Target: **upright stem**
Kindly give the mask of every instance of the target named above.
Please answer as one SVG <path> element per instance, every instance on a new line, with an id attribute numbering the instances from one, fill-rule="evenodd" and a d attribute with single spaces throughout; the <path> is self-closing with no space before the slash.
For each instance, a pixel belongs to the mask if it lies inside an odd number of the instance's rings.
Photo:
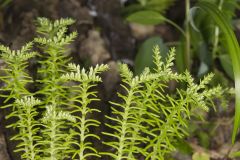
<path id="1" fill-rule="evenodd" d="M 56 145 L 56 128 L 57 130 L 56 125 L 56 113 L 54 110 L 52 117 L 53 115 L 52 121 L 51 119 L 50 125 L 51 131 L 49 137 L 50 135 L 50 141 L 51 139 L 50 145 L 50 149 L 49 147 L 50 151 L 50 160 L 56 160 L 56 147 L 55 149 Z"/>
<path id="2" fill-rule="evenodd" d="M 216 57 L 218 44 L 219 42 L 219 35 L 220 31 L 219 33 L 219 27 L 217 26 L 215 26 L 214 35 L 213 52 L 212 50 L 213 57 Z M 222 10 L 223 0 L 220 0 L 218 7 L 219 10 Z"/>
<path id="3" fill-rule="evenodd" d="M 18 66 L 14 66 L 13 72 L 14 78 L 13 82 L 14 82 L 13 94 L 15 94 L 15 99 L 20 99 L 25 95 L 27 95 L 27 93 L 26 93 L 21 89 L 24 88 L 20 82 L 19 81 L 21 75 L 21 71 L 19 74 L 19 72 L 21 69 L 22 68 Z M 20 127 L 19 129 L 19 133 L 20 135 L 24 135 L 27 134 L 27 131 L 25 127 Z M 17 106 L 13 105 L 13 111 L 17 110 L 18 114 L 21 115 L 22 114 L 22 110 L 15 107 Z M 26 137 L 25 137 L 22 139 L 24 143 L 25 144 L 28 144 L 28 141 Z M 28 153 L 29 151 L 29 150 L 28 146 L 25 145 L 24 147 L 25 152 Z M 20 115 L 19 119 L 19 121 L 23 121 L 22 117 Z"/>
<path id="4" fill-rule="evenodd" d="M 126 135 L 128 127 L 127 128 L 127 123 L 129 116 L 129 111 L 131 106 L 133 94 L 133 89 L 132 87 L 128 94 L 128 97 L 126 101 L 126 105 L 123 117 L 123 122 L 121 128 L 122 129 L 121 132 L 121 136 L 119 140 L 119 146 L 117 154 L 118 154 L 116 160 L 122 160 L 124 155 L 125 144 L 126 139 Z"/>
<path id="5" fill-rule="evenodd" d="M 88 87 L 86 83 L 83 83 L 82 90 L 82 112 L 81 123 L 80 130 L 81 128 L 80 133 L 81 133 L 79 138 L 80 142 L 79 159 L 80 160 L 84 160 L 85 158 L 84 152 L 86 148 L 85 141 L 87 132 L 86 134 L 87 127 L 86 124 L 87 108 L 88 103 L 87 100 L 88 99 L 87 95 Z"/>
<path id="6" fill-rule="evenodd" d="M 56 93 L 56 92 L 60 92 L 57 88 L 57 78 L 59 77 L 55 76 L 59 73 L 56 71 L 57 65 L 57 61 L 55 55 L 51 55 L 52 62 L 53 62 L 50 67 L 51 68 L 52 78 L 51 76 L 52 83 L 50 87 L 50 92 L 52 92 L 51 96 L 50 105 L 52 105 L 52 110 L 53 114 L 52 117 L 53 117 L 50 124 L 51 125 L 50 140 L 51 140 L 50 147 L 51 154 L 50 155 L 50 159 L 52 160 L 56 160 L 56 155 L 59 151 L 56 148 L 56 144 L 58 143 L 56 137 L 57 132 L 56 131 L 58 130 L 57 125 L 56 115 L 57 113 L 57 102 L 59 97 L 58 96 Z"/>
<path id="7" fill-rule="evenodd" d="M 135 123 L 136 125 L 137 126 L 144 125 L 142 124 L 143 122 L 143 115 L 146 113 L 147 107 L 146 107 L 148 102 L 151 95 L 152 94 L 153 94 L 152 86 L 153 86 L 157 83 L 152 83 L 151 87 L 147 87 L 147 92 L 148 93 L 144 94 L 142 104 L 141 102 L 141 106 L 138 106 L 142 109 L 139 109 L 137 114 L 137 120 L 139 120 Z M 128 157 L 129 159 L 133 159 L 135 158 L 133 153 L 134 151 L 133 147 L 137 144 L 136 142 L 138 137 L 140 133 L 140 129 L 139 127 L 134 127 L 134 131 L 132 136 L 131 145 L 129 146 L 129 150 Z"/>
<path id="8" fill-rule="evenodd" d="M 186 69 L 188 69 L 189 71 L 190 67 L 190 46 L 191 48 L 190 39 L 190 24 L 189 26 L 190 18 L 189 12 L 190 10 L 190 0 L 185 0 L 186 9 L 185 12 L 186 19 L 185 30 L 186 39 L 185 54 L 185 65 Z"/>
<path id="9" fill-rule="evenodd" d="M 61 91 L 59 88 L 59 83 L 58 85 L 59 77 L 59 68 L 57 60 L 57 52 L 57 48 L 49 48 L 49 56 L 48 61 L 53 62 L 47 65 L 50 65 L 46 67 L 50 68 L 49 69 L 48 73 L 46 73 L 50 75 L 47 77 L 43 77 L 46 79 L 48 78 L 50 81 L 51 82 L 47 81 L 45 83 L 47 89 L 43 89 L 47 91 L 44 92 L 52 93 L 47 96 L 45 101 L 45 105 L 49 105 L 53 108 L 51 108 L 52 112 L 52 116 L 47 118 L 50 118 L 50 123 L 47 124 L 50 129 L 46 132 L 49 132 L 47 136 L 48 136 L 48 139 L 50 142 L 49 146 L 43 146 L 45 147 L 49 147 L 48 150 L 50 154 L 51 155 L 47 155 L 46 159 L 53 160 L 57 160 L 58 157 L 57 156 L 60 152 L 60 148 L 58 147 L 58 143 L 62 141 L 61 140 L 59 137 L 59 132 L 58 134 L 59 128 L 58 121 L 56 117 L 57 117 L 59 97 Z"/>
<path id="10" fill-rule="evenodd" d="M 35 106 L 31 106 L 31 109 L 30 106 L 28 106 L 27 111 L 27 132 L 28 134 L 27 139 L 29 144 L 28 148 L 29 146 L 29 157 L 30 159 L 28 160 L 35 160 L 35 153 L 36 153 L 34 145 L 33 129 L 32 125 L 33 127 L 33 117 L 31 116 L 32 108 L 33 107 Z"/>

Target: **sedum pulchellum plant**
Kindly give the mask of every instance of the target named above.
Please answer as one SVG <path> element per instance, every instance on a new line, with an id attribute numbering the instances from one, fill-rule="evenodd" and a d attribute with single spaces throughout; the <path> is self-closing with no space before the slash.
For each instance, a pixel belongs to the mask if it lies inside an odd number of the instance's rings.
<path id="1" fill-rule="evenodd" d="M 36 55 L 36 52 L 31 51 L 33 43 L 28 43 L 19 50 L 10 50 L 10 48 L 2 45 L 0 46 L 1 58 L 4 62 L 1 70 L 1 74 L 0 77 L 2 82 L 4 82 L 3 86 L 1 88 L 2 93 L 1 96 L 6 98 L 4 102 L 5 106 L 6 107 L 14 105 L 15 104 L 8 104 L 9 101 L 14 98 L 19 99 L 23 96 L 27 96 L 32 94 L 26 89 L 26 85 L 32 83 L 32 78 L 26 72 L 26 71 L 28 60 Z M 15 110 L 15 106 L 11 109 Z"/>
<path id="2" fill-rule="evenodd" d="M 18 152 L 22 152 L 21 158 L 25 159 L 29 159 L 33 160 L 35 159 L 39 159 L 39 150 L 37 145 L 36 142 L 40 140 L 40 138 L 37 134 L 39 131 L 40 125 L 38 121 L 36 119 L 37 114 L 38 116 L 37 108 L 36 106 L 41 104 L 41 101 L 31 96 L 29 97 L 24 97 L 21 99 L 16 99 L 15 103 L 16 107 L 17 108 L 22 111 L 20 113 L 16 111 L 12 112 L 11 116 L 15 116 L 19 120 L 14 124 L 11 125 L 16 125 L 16 127 L 23 131 L 11 138 L 13 139 L 10 140 L 16 140 L 20 141 L 20 142 L 17 147 L 16 151 Z"/>
<path id="3" fill-rule="evenodd" d="M 199 84 L 196 84 L 191 76 L 188 72 L 181 74 L 176 73 L 172 70 L 175 53 L 174 47 L 170 51 L 164 64 L 161 59 L 158 45 L 153 48 L 155 68 L 153 69 L 146 68 L 140 76 L 134 76 L 126 64 L 119 63 L 119 70 L 122 81 L 122 87 L 123 91 L 118 93 L 120 102 L 110 102 L 112 106 L 112 115 L 106 115 L 108 123 L 101 125 L 105 125 L 110 129 L 98 134 L 92 132 L 92 128 L 98 127 L 102 123 L 94 117 L 96 112 L 102 112 L 95 106 L 93 102 L 98 101 L 96 87 L 102 81 L 100 74 L 108 69 L 107 65 L 97 65 L 88 69 L 82 68 L 76 64 L 70 63 L 70 59 L 67 54 L 67 45 L 72 42 L 76 36 L 76 32 L 66 34 L 67 29 L 74 21 L 70 19 L 65 19 L 57 20 L 52 22 L 45 18 L 39 18 L 37 30 L 39 36 L 18 51 L 13 51 L 8 48 L 0 45 L 1 57 L 4 62 L 3 71 L 1 74 L 0 79 L 3 84 L 1 87 L 1 95 L 4 100 L 2 108 L 7 108 L 11 111 L 5 118 L 13 118 L 17 119 L 16 123 L 11 124 L 7 127 L 13 128 L 19 132 L 11 139 L 20 142 L 16 149 L 21 155 L 21 158 L 25 160 L 63 160 L 72 159 L 81 160 L 106 158 L 108 157 L 115 160 L 122 160 L 127 159 L 132 160 L 142 158 L 154 160 L 163 160 L 166 155 L 175 149 L 174 144 L 177 139 L 182 138 L 187 135 L 187 123 L 191 116 L 195 116 L 196 110 L 200 109 L 208 111 L 210 105 L 212 105 L 214 96 L 220 98 L 224 95 L 221 87 L 209 88 L 208 84 L 214 75 L 208 74 Z M 37 79 L 34 84 L 26 69 L 29 59 L 34 57 L 39 60 Z M 168 89 L 168 84 L 171 80 L 181 84 L 186 87 L 177 88 L 173 91 Z M 103 141 L 102 136 L 110 137 L 104 141 L 100 153 L 94 145 L 96 141 Z M 28 85 L 36 85 L 38 90 L 32 94 L 28 89 Z M 40 49 L 40 53 L 31 52 L 33 43 L 37 45 Z"/>
<path id="4" fill-rule="evenodd" d="M 0 79 L 3 83 L 0 96 L 4 98 L 4 100 L 2 103 L 2 108 L 8 108 L 8 115 L 6 115 L 6 119 L 10 119 L 17 122 L 7 126 L 7 128 L 13 128 L 14 130 L 18 130 L 18 134 L 11 138 L 13 140 L 18 140 L 19 144 L 16 148 L 16 152 L 23 152 L 22 157 L 29 158 L 27 157 L 32 157 L 35 159 L 37 148 L 35 151 L 34 141 L 37 137 L 33 134 L 36 133 L 38 129 L 37 124 L 33 117 L 36 116 L 36 112 L 33 103 L 29 102 L 31 100 L 26 97 L 32 95 L 26 88 L 27 84 L 32 83 L 32 79 L 26 71 L 27 64 L 28 60 L 36 55 L 36 52 L 31 52 L 32 47 L 33 43 L 28 43 L 19 50 L 10 50 L 10 48 L 1 45 L 0 48 L 1 54 L 1 58 L 4 62 L 1 74 Z M 25 99 L 21 98 L 25 97 Z"/>
<path id="5" fill-rule="evenodd" d="M 98 101 L 96 94 L 96 91 L 92 91 L 92 88 L 95 87 L 98 82 L 101 82 L 101 78 L 99 76 L 100 73 L 108 69 L 108 65 L 97 65 L 93 68 L 92 66 L 87 72 L 84 68 L 81 69 L 79 65 L 71 64 L 68 65 L 70 72 L 63 75 L 61 78 L 66 81 L 77 82 L 70 86 L 70 90 L 74 93 L 74 96 L 69 99 L 70 104 L 69 105 L 72 109 L 71 113 L 72 113 L 77 121 L 71 125 L 73 129 L 71 133 L 73 141 L 69 143 L 72 143 L 72 147 L 71 151 L 73 154 L 72 158 L 75 159 L 84 160 L 89 157 L 93 156 L 100 157 L 97 151 L 94 147 L 92 143 L 87 139 L 94 138 L 100 140 L 100 137 L 90 132 L 90 127 L 95 127 L 99 126 L 100 122 L 92 118 L 87 118 L 95 112 L 100 112 L 100 110 L 95 108 L 90 108 L 89 105 L 94 101 Z"/>
<path id="6" fill-rule="evenodd" d="M 175 52 L 174 48 L 170 50 L 165 65 L 161 60 L 160 54 L 158 45 L 153 49 L 155 67 L 152 73 L 147 67 L 140 76 L 133 76 L 133 74 L 124 63 L 120 65 L 120 72 L 123 82 L 122 86 L 125 90 L 125 94 L 119 93 L 119 97 L 123 100 L 123 103 L 112 102 L 113 106 L 112 108 L 113 114 L 111 117 L 107 116 L 111 123 L 105 124 L 114 130 L 112 133 L 104 132 L 102 133 L 111 137 L 112 141 L 104 142 L 107 145 L 115 149 L 115 152 L 104 152 L 102 153 L 108 155 L 117 160 L 126 159 L 138 159 L 139 155 L 143 155 L 147 159 L 155 160 L 164 159 L 164 156 L 175 149 L 173 144 L 177 138 L 182 138 L 186 135 L 187 121 L 190 117 L 195 109 L 201 108 L 207 111 L 208 110 L 207 101 L 211 102 L 213 97 L 222 97 L 223 92 L 220 86 L 210 89 L 206 87 L 212 78 L 212 74 L 208 75 L 201 81 L 199 85 L 194 83 L 192 78 L 188 72 L 184 74 L 178 74 L 173 72 L 172 69 Z M 187 84 L 187 89 L 177 89 L 173 94 L 169 92 L 167 83 L 172 80 Z"/>
<path id="7" fill-rule="evenodd" d="M 69 128 L 66 121 L 75 122 L 74 118 L 70 114 L 70 113 L 64 110 L 63 100 L 67 95 L 66 89 L 63 84 L 60 78 L 62 74 L 66 73 L 66 66 L 69 62 L 69 58 L 66 54 L 66 45 L 73 41 L 77 34 L 75 31 L 66 36 L 67 27 L 75 22 L 71 19 L 62 19 L 52 22 L 45 18 L 39 18 L 38 23 L 37 32 L 41 35 L 33 40 L 41 48 L 43 53 L 38 55 L 41 57 L 39 62 L 41 66 L 38 71 L 39 78 L 40 90 L 36 93 L 44 97 L 42 101 L 46 109 L 45 113 L 42 120 L 43 125 L 43 129 L 40 131 L 43 135 L 40 143 L 42 147 L 45 159 L 57 160 L 62 158 L 66 156 L 65 152 L 68 148 L 68 144 L 65 139 L 68 133 Z"/>

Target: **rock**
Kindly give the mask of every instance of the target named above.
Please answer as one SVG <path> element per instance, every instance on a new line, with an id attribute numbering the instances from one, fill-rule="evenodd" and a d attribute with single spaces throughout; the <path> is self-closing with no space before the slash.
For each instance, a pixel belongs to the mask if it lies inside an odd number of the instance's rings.
<path id="1" fill-rule="evenodd" d="M 101 38 L 100 33 L 94 30 L 90 30 L 88 34 L 88 38 L 84 40 L 81 44 L 79 55 L 81 59 L 83 59 L 88 60 L 89 58 L 91 64 L 93 65 L 100 64 L 109 59 L 110 59 L 110 55 L 105 46 L 105 43 L 103 39 Z"/>
<path id="2" fill-rule="evenodd" d="M 19 31 L 19 33 L 17 37 L 13 38 L 12 43 L 11 49 L 16 49 L 16 50 L 21 48 L 27 42 L 31 41 L 33 38 L 35 34 L 35 30 L 36 30 L 34 22 L 36 18 L 38 15 L 37 10 L 33 9 L 34 10 L 30 10 L 32 11 L 22 13 L 21 17 L 22 19 L 21 23 L 21 27 Z"/>
<path id="3" fill-rule="evenodd" d="M 152 35 L 154 32 L 154 26 L 152 25 L 143 25 L 135 23 L 130 23 L 130 27 L 133 35 L 136 39 L 143 39 L 148 36 Z"/>
<path id="4" fill-rule="evenodd" d="M 107 38 L 108 40 L 108 47 L 113 58 L 114 59 L 133 58 L 133 54 L 135 49 L 135 39 L 132 37 L 130 28 L 123 18 L 121 14 L 122 6 L 119 0 L 93 0 L 89 2 L 89 5 L 97 9 L 95 9 L 97 13 L 96 20 L 96 24 L 101 27 L 103 36 Z"/>
<path id="5" fill-rule="evenodd" d="M 9 156 L 6 149 L 6 144 L 4 136 L 1 132 L 0 134 L 0 160 L 10 160 Z"/>
<path id="6" fill-rule="evenodd" d="M 106 93 L 106 99 L 108 99 L 109 101 L 109 99 L 112 95 L 113 92 L 117 92 L 115 91 L 116 85 L 120 82 L 120 78 L 118 70 L 118 66 L 116 62 L 114 61 L 109 61 L 108 64 L 109 65 L 109 69 L 108 71 L 103 73 L 103 82 Z"/>
<path id="7" fill-rule="evenodd" d="M 165 24 L 159 24 L 161 25 L 157 25 L 155 28 L 155 34 L 160 36 L 166 41 L 176 41 L 178 37 L 180 34 L 178 30 L 176 30 L 174 34 L 174 32 L 171 32 L 173 28 L 172 27 L 172 26 Z"/>
<path id="8" fill-rule="evenodd" d="M 83 24 L 92 25 L 93 23 L 93 17 L 91 16 L 87 7 L 82 6 L 80 1 L 78 0 L 63 0 L 59 1 L 58 9 L 59 11 L 59 16 L 62 17 L 70 17 L 76 20 L 76 23 L 78 31 L 79 31 Z"/>

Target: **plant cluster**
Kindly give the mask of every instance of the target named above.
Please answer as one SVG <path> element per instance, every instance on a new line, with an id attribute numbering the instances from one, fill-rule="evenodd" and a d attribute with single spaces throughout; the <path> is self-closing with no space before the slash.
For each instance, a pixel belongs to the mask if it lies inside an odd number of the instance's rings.
<path id="1" fill-rule="evenodd" d="M 170 50 L 164 64 L 160 55 L 160 50 L 158 46 L 153 47 L 154 62 L 155 66 L 153 70 L 147 68 L 139 75 L 135 76 L 126 64 L 119 63 L 119 71 L 122 81 L 122 92 L 119 91 L 118 96 L 121 102 L 110 102 L 112 113 L 111 115 L 106 115 L 107 123 L 103 124 L 94 118 L 95 112 L 102 112 L 96 107 L 92 106 L 94 101 L 98 101 L 96 87 L 102 80 L 100 74 L 108 69 L 108 66 L 103 64 L 87 69 L 83 68 L 76 64 L 71 63 L 69 57 L 66 53 L 68 44 L 72 42 L 76 36 L 76 31 L 67 35 L 67 27 L 75 22 L 70 19 L 60 19 L 53 22 L 45 18 L 39 18 L 37 29 L 39 36 L 19 50 L 15 51 L 6 46 L 0 46 L 1 58 L 4 61 L 3 72 L 0 77 L 3 86 L 1 86 L 1 96 L 5 99 L 2 108 L 7 108 L 11 111 L 6 117 L 6 119 L 14 118 L 18 121 L 6 127 L 16 130 L 17 134 L 11 139 L 19 142 L 15 151 L 20 153 L 22 159 L 31 160 L 53 160 L 76 159 L 83 160 L 95 157 L 108 156 L 115 160 L 130 159 L 138 159 L 138 157 L 145 157 L 145 159 L 158 160 L 163 160 L 166 155 L 175 149 L 174 145 L 177 140 L 184 137 L 187 133 L 188 121 L 191 116 L 196 116 L 196 110 L 200 110 L 208 111 L 208 107 L 213 104 L 214 97 L 222 98 L 223 94 L 223 89 L 219 86 L 211 88 L 208 85 L 214 74 L 207 75 L 199 84 L 195 83 L 189 72 L 180 74 L 176 73 L 172 70 L 175 53 L 174 47 Z M 34 80 L 27 72 L 28 63 L 31 58 L 38 59 L 37 77 Z M 105 125 L 110 129 L 104 131 L 100 134 L 93 133 L 91 129 L 100 125 Z M 167 84 L 172 81 L 182 84 L 184 87 L 170 91 Z M 102 145 L 103 150 L 99 151 L 94 146 L 95 141 L 103 141 Z M 39 53 L 31 51 L 34 43 L 41 49 Z M 37 89 L 36 93 L 29 91 L 28 86 L 33 84 Z M 103 136 L 110 137 L 104 140 Z"/>

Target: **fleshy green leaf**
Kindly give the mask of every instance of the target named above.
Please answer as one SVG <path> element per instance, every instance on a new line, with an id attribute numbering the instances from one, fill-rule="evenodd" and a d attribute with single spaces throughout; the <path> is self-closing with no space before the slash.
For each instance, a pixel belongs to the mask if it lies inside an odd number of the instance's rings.
<path id="1" fill-rule="evenodd" d="M 166 22 L 173 26 L 174 27 L 184 36 L 185 36 L 185 32 L 182 30 L 180 26 L 179 26 L 175 23 L 158 12 L 154 11 L 147 10 L 145 11 L 139 11 L 134 13 L 127 17 L 127 21 L 141 24 L 146 25 L 156 25 L 161 23 Z"/>
<path id="2" fill-rule="evenodd" d="M 165 18 L 159 13 L 154 11 L 140 11 L 135 13 L 134 13 L 127 17 L 127 19 L 128 21 L 142 24 L 149 25 L 155 25 L 159 24 L 163 22 Z"/>

